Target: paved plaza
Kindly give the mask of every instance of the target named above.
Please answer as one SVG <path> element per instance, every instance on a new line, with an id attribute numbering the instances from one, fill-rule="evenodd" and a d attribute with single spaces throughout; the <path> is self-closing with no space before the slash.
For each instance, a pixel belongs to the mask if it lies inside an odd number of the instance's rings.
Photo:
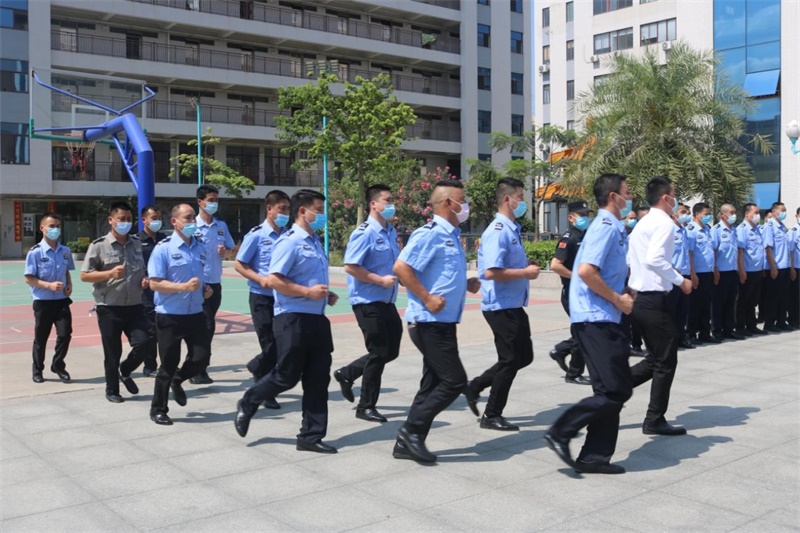
<path id="1" fill-rule="evenodd" d="M 214 342 L 211 374 L 216 383 L 209 386 L 186 385 L 188 406 L 169 405 L 175 426 L 156 426 L 148 417 L 153 381 L 137 377 L 142 393 L 117 405 L 104 400 L 101 349 L 85 286 L 75 297 L 76 338 L 66 361 L 74 382 L 64 385 L 46 370 L 44 385 L 30 380 L 31 306 L 11 284 L 21 282 L 21 263 L 3 263 L 0 389 L 1 452 L 0 531 L 34 531 L 492 531 L 738 531 L 771 532 L 800 530 L 800 400 L 800 332 L 786 333 L 681 352 L 668 416 L 689 431 L 684 437 L 646 437 L 640 430 L 649 394 L 649 383 L 639 387 L 623 411 L 615 461 L 628 469 L 622 476 L 579 475 L 566 468 L 544 444 L 543 433 L 562 410 L 590 393 L 590 388 L 567 384 L 547 352 L 568 334 L 568 324 L 553 283 L 534 281 L 530 308 L 536 360 L 517 376 L 505 415 L 522 428 L 517 434 L 481 430 L 462 397 L 438 418 L 427 442 L 440 461 L 431 467 L 391 458 L 392 444 L 416 391 L 421 373 L 421 357 L 405 334 L 399 359 L 387 366 L 379 408 L 390 420 L 381 426 L 354 418 L 354 405 L 343 400 L 335 380 L 330 383 L 328 442 L 339 449 L 338 455 L 324 456 L 294 450 L 300 419 L 300 387 L 280 396 L 281 411 L 258 411 L 244 440 L 234 432 L 235 404 L 251 381 L 243 364 L 256 352 L 257 342 L 246 315 L 246 286 L 243 280 L 226 276 L 221 317 Z M 462 358 L 471 378 L 496 359 L 490 331 L 472 298 L 458 331 Z M 346 305 L 339 304 L 332 316 L 335 347 L 333 369 L 364 353 L 362 337 Z M 332 276 L 333 289 L 345 297 L 344 276 Z M 582 441 L 581 436 L 571 444 L 576 454 Z"/>

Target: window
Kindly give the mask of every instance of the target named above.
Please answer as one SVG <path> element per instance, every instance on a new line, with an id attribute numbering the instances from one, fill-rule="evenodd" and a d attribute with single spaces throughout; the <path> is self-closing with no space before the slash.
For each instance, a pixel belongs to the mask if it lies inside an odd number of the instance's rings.
<path id="1" fill-rule="evenodd" d="M 676 39 L 676 19 L 665 20 L 644 25 L 640 27 L 641 35 L 640 45 L 643 46 L 659 42 L 672 41 Z"/>
<path id="2" fill-rule="evenodd" d="M 5 59 L 0 59 L 0 91 L 5 92 L 9 92 L 28 93 L 28 61 Z"/>
<path id="3" fill-rule="evenodd" d="M 483 24 L 478 24 L 478 47 L 490 47 L 490 26 Z"/>
<path id="4" fill-rule="evenodd" d="M 657 0 L 640 0 L 640 4 L 645 4 L 650 3 L 655 1 Z"/>
<path id="5" fill-rule="evenodd" d="M 566 3 L 566 21 L 567 23 L 575 21 L 574 20 L 574 2 L 571 1 Z"/>
<path id="6" fill-rule="evenodd" d="M 593 36 L 594 38 L 594 54 L 602 54 L 616 51 L 629 49 L 633 48 L 633 27 Z"/>
<path id="7" fill-rule="evenodd" d="M 478 133 L 491 133 L 491 111 L 478 110 Z"/>
<path id="8" fill-rule="evenodd" d="M 593 81 L 595 86 L 597 86 L 602 83 L 610 76 L 607 74 L 603 74 L 605 75 L 600 75 L 594 76 L 594 80 Z"/>
<path id="9" fill-rule="evenodd" d="M 491 68 L 478 67 L 478 89 L 483 90 L 491 90 Z"/>
<path id="10" fill-rule="evenodd" d="M 246 146 L 228 145 L 226 152 L 226 165 L 237 171 L 242 175 L 257 183 L 259 179 L 259 151 L 258 147 L 252 146 Z"/>
<path id="11" fill-rule="evenodd" d="M 567 101 L 571 101 L 575 100 L 575 84 L 574 80 L 568 80 L 567 83 L 566 87 Z"/>
<path id="12" fill-rule="evenodd" d="M 522 32 L 511 31 L 511 52 L 520 54 L 523 53 L 523 36 Z"/>
<path id="13" fill-rule="evenodd" d="M 512 135 L 521 136 L 524 131 L 524 115 L 512 114 L 511 117 L 511 131 Z"/>
<path id="14" fill-rule="evenodd" d="M 481 161 L 491 161 L 491 154 L 483 153 L 479 153 L 478 155 L 478 159 Z"/>
<path id="15" fill-rule="evenodd" d="M 512 12 L 518 13 L 522 13 L 523 9 L 522 0 L 510 0 L 510 8 Z"/>
<path id="16" fill-rule="evenodd" d="M 2 122 L 0 125 L 0 163 L 5 164 L 29 164 L 29 148 L 28 125 L 21 123 L 12 123 Z"/>
<path id="17" fill-rule="evenodd" d="M 550 26 L 550 9 L 545 7 L 542 11 L 542 28 L 546 28 Z"/>
<path id="18" fill-rule="evenodd" d="M 542 64 L 549 64 L 550 62 L 550 45 L 546 45 L 542 47 Z"/>
<path id="19" fill-rule="evenodd" d="M 477 0 L 477 3 L 481 5 L 485 5 L 488 6 L 489 4 L 489 0 Z"/>
<path id="20" fill-rule="evenodd" d="M 574 120 L 568 120 L 566 123 L 566 129 L 570 131 L 574 131 Z"/>
<path id="21" fill-rule="evenodd" d="M 566 42 L 566 60 L 569 61 L 573 61 L 574 59 L 574 40 L 570 40 Z"/>
<path id="22" fill-rule="evenodd" d="M 21 30 L 28 30 L 28 4 L 27 0 L 2 0 L 0 3 L 0 27 Z"/>
<path id="23" fill-rule="evenodd" d="M 511 93 L 515 95 L 524 95 L 524 75 L 521 73 L 511 72 Z"/>
<path id="24" fill-rule="evenodd" d="M 550 91 L 550 85 L 548 84 L 544 84 L 542 90 L 543 105 L 549 105 L 550 103 L 551 98 Z"/>
<path id="25" fill-rule="evenodd" d="M 594 10 L 593 11 L 594 15 L 600 14 L 625 8 L 633 6 L 633 0 L 594 0 L 593 3 Z"/>

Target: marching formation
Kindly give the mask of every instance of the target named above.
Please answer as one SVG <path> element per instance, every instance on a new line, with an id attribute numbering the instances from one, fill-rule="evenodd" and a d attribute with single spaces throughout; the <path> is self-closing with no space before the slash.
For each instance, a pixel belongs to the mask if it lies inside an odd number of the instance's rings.
<path id="1" fill-rule="evenodd" d="M 787 230 L 785 205 L 774 203 L 762 225 L 757 205 L 745 204 L 737 227 L 737 210 L 731 203 L 720 206 L 715 224 L 708 204 L 680 205 L 669 179 L 655 176 L 646 186 L 647 207 L 634 210 L 624 176 L 608 174 L 597 177 L 592 194 L 599 209 L 593 221 L 586 201 L 568 203 L 570 228 L 556 245 L 550 269 L 562 279 L 561 302 L 571 321 L 571 336 L 549 352 L 571 384 L 592 386 L 592 395 L 565 410 L 544 436 L 550 448 L 575 471 L 587 473 L 623 473 L 623 467 L 611 463 L 619 429 L 619 413 L 637 386 L 650 382 L 650 399 L 641 430 L 648 435 L 683 435 L 687 431 L 666 421 L 678 349 L 800 328 L 800 208 L 795 226 Z M 344 256 L 349 302 L 364 337 L 366 353 L 332 373 L 345 399 L 355 403 L 354 384 L 361 379 L 355 418 L 384 424 L 379 401 L 384 368 L 398 357 L 405 320 L 410 339 L 422 355 L 421 384 L 394 444 L 393 457 L 427 464 L 438 460 L 425 443 L 435 418 L 462 394 L 482 429 L 501 431 L 520 430 L 503 416 L 515 376 L 534 360 L 528 313 L 530 281 L 540 276 L 540 265 L 527 259 L 519 219 L 527 213 L 523 182 L 505 177 L 496 186 L 497 215 L 482 234 L 478 257 L 478 277 L 469 278 L 459 227 L 470 215 L 462 181 L 439 181 L 429 196 L 434 218 L 413 233 L 402 250 L 390 221 L 395 215 L 391 188 L 374 184 L 366 190 L 367 220 L 352 232 Z M 197 189 L 198 214 L 190 203 L 178 203 L 169 211 L 173 234 L 163 234 L 161 209 L 149 205 L 141 210 L 144 231 L 131 235 L 134 216 L 130 205 L 120 201 L 109 206 L 109 233 L 90 244 L 79 278 L 92 286 L 103 349 L 107 401 L 121 404 L 120 382 L 129 394 L 139 394 L 132 373 L 142 364 L 144 377 L 155 377 L 150 417 L 155 424 L 170 426 L 169 397 L 181 407 L 188 403 L 183 383 L 213 384 L 208 372 L 216 314 L 221 304 L 222 261 L 236 247 L 226 224 L 217 218 L 218 190 L 206 184 Z M 233 426 L 245 438 L 258 407 L 280 409 L 280 395 L 302 382 L 302 419 L 296 449 L 329 454 L 338 451 L 326 442 L 333 339 L 325 309 L 340 298 L 329 289 L 328 259 L 317 233 L 327 225 L 322 193 L 304 188 L 291 197 L 276 189 L 266 196 L 266 219 L 244 237 L 235 258 L 234 269 L 248 281 L 250 311 L 260 350 L 246 365 L 254 382 L 237 403 Z M 46 342 L 54 325 L 58 339 L 50 369 L 65 383 L 71 379 L 65 363 L 72 332 L 71 302 L 73 261 L 70 249 L 60 244 L 61 218 L 52 212 L 41 219 L 42 241 L 30 248 L 24 276 L 31 289 L 35 322 L 32 377 L 35 383 L 43 382 Z M 460 358 L 457 333 L 468 292 L 481 294 L 481 312 L 493 333 L 497 361 L 470 381 Z M 402 319 L 395 304 L 401 285 L 408 292 L 408 306 Z M 586 427 L 586 441 L 574 459 L 569 443 Z M 478 403 L 486 389 L 489 396 L 482 414 Z M 123 360 L 122 334 L 132 348 Z M 188 346 L 181 364 L 181 344 Z M 643 357 L 631 367 L 629 357 Z"/>

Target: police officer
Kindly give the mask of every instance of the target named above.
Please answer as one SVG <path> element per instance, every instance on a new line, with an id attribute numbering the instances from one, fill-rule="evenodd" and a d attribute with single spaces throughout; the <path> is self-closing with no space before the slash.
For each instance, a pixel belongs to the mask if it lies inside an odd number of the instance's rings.
<path id="1" fill-rule="evenodd" d="M 720 209 L 718 223 L 711 229 L 712 245 L 715 251 L 714 278 L 715 287 L 713 292 L 712 315 L 713 334 L 716 338 L 741 340 L 746 338 L 735 331 L 735 309 L 739 283 L 737 270 L 738 252 L 737 236 L 734 225 L 737 218 L 735 206 L 728 204 L 723 204 Z"/>
<path id="2" fill-rule="evenodd" d="M 42 384 L 46 346 L 51 330 L 55 326 L 57 336 L 51 370 L 65 384 L 71 380 L 70 374 L 66 371 L 65 358 L 67 354 L 72 334 L 71 296 L 73 288 L 70 271 L 75 269 L 71 251 L 68 247 L 59 243 L 61 232 L 61 217 L 55 213 L 48 213 L 41 218 L 39 229 L 43 235 L 43 240 L 32 246 L 27 254 L 24 274 L 26 283 L 30 286 L 35 321 L 32 354 L 32 381 Z"/>
<path id="3" fill-rule="evenodd" d="M 715 255 L 709 225 L 712 219 L 709 205 L 703 202 L 698 202 L 691 208 L 694 220 L 687 225 L 687 231 L 694 244 L 693 248 L 690 252 L 696 275 L 697 281 L 693 281 L 693 291 L 690 297 L 690 311 L 688 332 L 690 338 L 694 344 L 719 344 L 721 340 L 711 335 L 710 322 L 712 295 L 713 296 Z"/>
<path id="4" fill-rule="evenodd" d="M 792 330 L 787 323 L 788 294 L 792 261 L 788 231 L 784 223 L 786 216 L 786 209 L 784 204 L 780 202 L 774 202 L 771 208 L 773 216 L 767 223 L 764 233 L 764 246 L 766 250 L 767 266 L 769 270 L 769 274 L 765 281 L 767 293 L 764 312 L 765 330 L 772 333 Z"/>
<path id="5" fill-rule="evenodd" d="M 92 242 L 87 251 L 80 275 L 81 281 L 93 284 L 93 295 L 96 305 L 97 320 L 103 346 L 106 389 L 106 399 L 114 404 L 124 402 L 118 391 L 120 380 L 130 394 L 138 394 L 139 390 L 131 375 L 142 362 L 151 341 L 149 336 L 142 302 L 146 268 L 141 244 L 137 236 L 129 234 L 133 221 L 131 206 L 124 202 L 116 202 L 111 205 L 108 222 L 111 228 L 108 234 Z M 132 350 L 122 362 L 122 333 L 128 338 Z"/>
<path id="6" fill-rule="evenodd" d="M 274 309 L 274 291 L 269 286 L 268 277 L 274 246 L 278 239 L 284 232 L 289 219 L 290 198 L 287 194 L 279 190 L 272 190 L 265 196 L 266 218 L 262 224 L 255 227 L 245 236 L 236 257 L 234 267 L 236 271 L 248 280 L 249 292 L 249 303 L 253 324 L 261 349 L 258 355 L 247 363 L 247 367 L 256 383 L 274 368 L 277 358 L 273 329 Z M 267 398 L 263 404 L 266 408 L 279 409 L 281 405 L 273 398 Z"/>
<path id="7" fill-rule="evenodd" d="M 365 194 L 370 217 L 352 233 L 347 246 L 344 260 L 348 281 L 349 300 L 364 338 L 368 353 L 334 372 L 334 377 L 340 385 L 344 397 L 351 402 L 355 401 L 351 386 L 355 380 L 363 376 L 360 399 L 355 414 L 356 418 L 382 423 L 388 420 L 376 410 L 376 406 L 380 391 L 382 373 L 386 364 L 397 358 L 403 331 L 402 323 L 395 305 L 398 291 L 397 279 L 392 270 L 394 263 L 400 252 L 397 243 L 397 232 L 388 221 L 395 215 L 392 193 L 388 185 L 378 184 L 368 188 Z"/>
<path id="8" fill-rule="evenodd" d="M 212 296 L 203 302 L 203 309 L 212 342 L 215 332 L 215 317 L 221 304 L 222 295 L 221 290 L 222 264 L 225 254 L 234 248 L 235 244 L 226 223 L 214 216 L 218 209 L 219 203 L 219 193 L 216 187 L 209 185 L 198 186 L 196 197 L 200 208 L 197 224 L 198 231 L 206 247 L 206 282 L 213 292 Z M 190 379 L 190 383 L 197 384 L 210 384 L 214 382 L 208 374 L 207 369 Z M 190 348 L 187 358 L 192 356 Z"/>
<path id="9" fill-rule="evenodd" d="M 753 203 L 746 203 L 743 209 L 743 220 L 737 229 L 737 244 L 738 248 L 737 267 L 739 281 L 740 285 L 736 310 L 736 324 L 738 333 L 745 336 L 762 335 L 766 333 L 757 327 L 755 309 L 759 302 L 764 275 L 763 272 L 766 261 L 762 235 L 759 227 L 760 213 L 757 205 Z"/>
<path id="10" fill-rule="evenodd" d="M 268 283 L 275 291 L 275 317 L 273 326 L 277 351 L 277 364 L 270 372 L 247 391 L 238 403 L 234 422 L 237 433 L 242 437 L 246 437 L 251 419 L 262 402 L 294 387 L 302 378 L 303 390 L 302 408 L 303 420 L 296 442 L 296 450 L 328 454 L 337 453 L 337 449 L 322 441 L 327 432 L 328 414 L 328 391 L 333 344 L 330 323 L 324 313 L 325 305 L 334 305 L 339 296 L 328 290 L 328 260 L 316 232 L 324 228 L 327 223 L 324 207 L 325 196 L 316 191 L 302 188 L 291 199 L 291 211 L 294 216 L 294 225 L 275 244 L 271 261 Z"/>
<path id="11" fill-rule="evenodd" d="M 570 282 L 570 311 L 571 329 L 582 350 L 592 383 L 593 395 L 568 408 L 546 432 L 545 439 L 549 447 L 567 464 L 578 472 L 615 474 L 624 473 L 625 469 L 609 462 L 615 450 L 619 426 L 619 412 L 632 393 L 632 379 L 629 364 L 629 336 L 621 325 L 621 315 L 631 313 L 634 298 L 623 292 L 628 269 L 626 258 L 628 245 L 622 219 L 630 209 L 631 202 L 625 176 L 606 174 L 597 178 L 593 188 L 599 210 L 595 219 L 587 231 L 575 261 L 575 275 Z M 585 443 L 577 458 L 573 460 L 569 447 L 570 441 L 583 427 L 587 428 Z"/>
<path id="12" fill-rule="evenodd" d="M 767 306 L 768 283 L 766 281 L 770 274 L 770 265 L 766 257 L 766 248 L 765 251 L 763 279 L 761 286 L 761 292 L 759 299 L 757 322 L 760 323 L 764 323 Z M 772 211 L 770 210 L 765 213 L 759 229 L 762 239 L 762 244 L 765 237 L 766 229 L 768 228 L 770 220 L 774 217 Z"/>
<path id="13" fill-rule="evenodd" d="M 569 290 L 575 258 L 590 222 L 588 205 L 583 199 L 568 204 L 568 219 L 571 227 L 562 237 L 556 246 L 555 253 L 550 265 L 550 269 L 560 276 L 562 285 L 561 296 L 562 306 L 569 317 Z M 591 380 L 584 376 L 585 363 L 578 342 L 571 336 L 570 338 L 558 343 L 550 353 L 550 357 L 555 360 L 565 373 L 565 382 L 583 385 L 591 385 Z M 566 356 L 572 354 L 568 366 L 566 362 Z"/>
<path id="14" fill-rule="evenodd" d="M 678 209 L 674 216 L 674 250 L 672 258 L 672 265 L 686 279 L 692 281 L 696 276 L 692 262 L 691 253 L 694 243 L 685 227 L 691 220 L 691 212 L 688 206 L 684 204 L 679 204 Z M 668 299 L 669 306 L 671 313 L 675 318 L 680 340 L 679 347 L 686 349 L 694 349 L 695 345 L 689 340 L 687 333 L 687 325 L 690 302 L 690 296 L 683 293 L 679 286 L 673 286 Z"/>
<path id="15" fill-rule="evenodd" d="M 142 300 L 149 338 L 151 339 L 144 354 L 143 367 L 143 377 L 154 377 L 158 366 L 157 353 L 155 314 L 154 294 L 147 281 L 142 294 Z M 141 244 L 145 266 L 147 265 L 151 254 L 156 244 L 168 236 L 160 231 L 162 227 L 162 215 L 160 209 L 152 204 L 141 209 L 141 216 L 144 230 L 136 234 Z"/>
<path id="16" fill-rule="evenodd" d="M 789 232 L 792 265 L 790 271 L 790 286 L 788 304 L 788 320 L 789 326 L 793 329 L 800 329 L 800 286 L 797 279 L 800 278 L 800 207 L 796 212 L 796 224 Z"/>
<path id="17" fill-rule="evenodd" d="M 172 235 L 158 243 L 152 253 L 148 264 L 149 284 L 155 293 L 157 339 L 161 364 L 157 372 L 150 412 L 151 420 L 160 425 L 173 425 L 168 413 L 168 394 L 171 387 L 175 403 L 185 407 L 187 399 L 182 383 L 207 368 L 210 351 L 210 335 L 203 311 L 203 301 L 212 296 L 212 289 L 204 282 L 207 258 L 205 244 L 196 236 L 197 228 L 195 213 L 191 205 L 184 203 L 171 207 L 171 221 L 174 231 Z M 186 342 L 190 354 L 179 370 L 181 342 Z"/>
<path id="18" fill-rule="evenodd" d="M 496 186 L 496 197 L 498 213 L 482 235 L 478 258 L 478 269 L 482 296 L 481 307 L 483 315 L 493 332 L 498 361 L 481 375 L 469 382 L 467 386 L 477 395 L 491 385 L 490 396 L 480 422 L 480 428 L 504 431 L 518 431 L 519 427 L 509 422 L 502 416 L 514 378 L 519 370 L 529 365 L 534 358 L 529 319 L 523 308 L 528 305 L 529 283 L 539 275 L 539 264 L 529 264 L 521 236 L 521 226 L 516 220 L 527 212 L 527 204 L 524 200 L 524 184 L 515 178 L 502 178 Z"/>
<path id="19" fill-rule="evenodd" d="M 436 456 L 427 450 L 425 440 L 435 417 L 450 405 L 462 393 L 466 394 L 471 411 L 478 417 L 477 396 L 466 386 L 467 376 L 459 356 L 455 325 L 460 321 L 466 297 L 465 291 L 476 292 L 480 289 L 480 281 L 476 278 L 466 279 L 466 257 L 460 241 L 459 225 L 467 221 L 469 214 L 469 204 L 465 202 L 463 184 L 456 180 L 438 181 L 431 193 L 430 201 L 434 214 L 433 220 L 413 233 L 394 266 L 396 274 L 409 293 L 409 303 L 404 317 L 409 326 L 409 336 L 423 356 L 423 375 L 420 388 L 412 404 L 405 424 L 399 431 L 393 454 L 397 459 L 411 459 L 424 463 L 436 462 Z"/>

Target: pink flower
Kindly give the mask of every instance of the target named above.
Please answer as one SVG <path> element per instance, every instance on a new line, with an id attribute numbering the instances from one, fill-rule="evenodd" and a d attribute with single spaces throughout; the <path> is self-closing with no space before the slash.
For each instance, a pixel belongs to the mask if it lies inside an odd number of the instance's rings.
<path id="1" fill-rule="evenodd" d="M 431 185 L 430 184 L 426 182 L 422 182 L 421 186 L 423 189 L 427 189 L 430 188 Z"/>

